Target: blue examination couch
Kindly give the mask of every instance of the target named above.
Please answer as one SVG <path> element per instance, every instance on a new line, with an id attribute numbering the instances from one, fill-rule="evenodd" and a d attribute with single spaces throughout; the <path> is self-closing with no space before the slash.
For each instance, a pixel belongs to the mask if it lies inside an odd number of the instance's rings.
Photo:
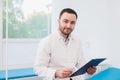
<path id="1" fill-rule="evenodd" d="M 34 73 L 33 68 L 22 68 L 20 69 L 16 69 L 8 70 L 8 80 L 11 79 L 20 78 L 29 77 L 38 76 Z M 0 80 L 5 80 L 5 70 L 0 70 Z"/>
<path id="2" fill-rule="evenodd" d="M 120 69 L 118 68 L 111 67 L 99 73 L 88 79 L 86 80 L 120 80 Z"/>
<path id="3" fill-rule="evenodd" d="M 87 80 L 120 80 L 120 69 L 119 68 L 111 67 L 97 74 L 90 78 L 86 79 Z M 31 77 L 38 76 L 34 73 L 33 68 L 21 68 L 23 69 L 18 69 L 8 70 L 8 80 L 11 79 L 22 78 L 24 78 L 27 77 L 25 78 L 29 77 L 27 78 Z M 0 70 L 0 80 L 5 80 L 5 70 Z"/>

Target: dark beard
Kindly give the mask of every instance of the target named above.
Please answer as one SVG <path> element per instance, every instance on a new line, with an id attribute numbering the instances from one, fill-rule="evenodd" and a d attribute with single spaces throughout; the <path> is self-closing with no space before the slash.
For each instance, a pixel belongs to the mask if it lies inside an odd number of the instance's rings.
<path id="1" fill-rule="evenodd" d="M 60 28 L 61 33 L 67 36 L 69 36 L 71 34 L 72 30 L 70 29 L 71 32 L 70 33 L 66 33 L 62 30 Z"/>

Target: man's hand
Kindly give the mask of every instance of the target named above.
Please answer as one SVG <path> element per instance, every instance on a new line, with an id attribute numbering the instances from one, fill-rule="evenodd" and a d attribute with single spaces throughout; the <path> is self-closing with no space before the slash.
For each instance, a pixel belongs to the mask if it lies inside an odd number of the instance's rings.
<path id="1" fill-rule="evenodd" d="M 95 66 L 91 66 L 93 67 L 89 67 L 87 70 L 87 73 L 91 75 L 95 73 L 97 68 Z"/>
<path id="2" fill-rule="evenodd" d="M 69 76 L 72 72 L 72 69 L 68 69 L 64 68 L 66 69 L 60 69 L 55 72 L 55 77 L 61 78 L 65 78 Z"/>

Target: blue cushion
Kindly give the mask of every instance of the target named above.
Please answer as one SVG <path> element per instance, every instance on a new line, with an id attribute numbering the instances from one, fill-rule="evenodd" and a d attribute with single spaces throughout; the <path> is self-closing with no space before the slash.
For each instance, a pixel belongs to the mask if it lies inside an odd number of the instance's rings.
<path id="1" fill-rule="evenodd" d="M 38 76 L 34 73 L 33 68 L 22 68 L 20 69 L 16 69 L 8 70 L 8 79 L 20 78 L 25 77 Z M 5 70 L 0 70 L 0 80 L 5 80 Z"/>
<path id="2" fill-rule="evenodd" d="M 110 67 L 112 68 L 109 68 L 99 73 L 92 77 L 86 80 L 120 80 L 120 69 L 118 68 Z"/>

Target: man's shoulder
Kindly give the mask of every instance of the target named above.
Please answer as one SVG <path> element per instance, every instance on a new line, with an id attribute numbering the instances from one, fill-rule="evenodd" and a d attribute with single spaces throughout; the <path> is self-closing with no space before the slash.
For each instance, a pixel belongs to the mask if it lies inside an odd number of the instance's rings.
<path id="1" fill-rule="evenodd" d="M 52 33 L 50 34 L 41 40 L 47 42 L 48 42 L 52 40 L 55 36 L 55 33 Z"/>

